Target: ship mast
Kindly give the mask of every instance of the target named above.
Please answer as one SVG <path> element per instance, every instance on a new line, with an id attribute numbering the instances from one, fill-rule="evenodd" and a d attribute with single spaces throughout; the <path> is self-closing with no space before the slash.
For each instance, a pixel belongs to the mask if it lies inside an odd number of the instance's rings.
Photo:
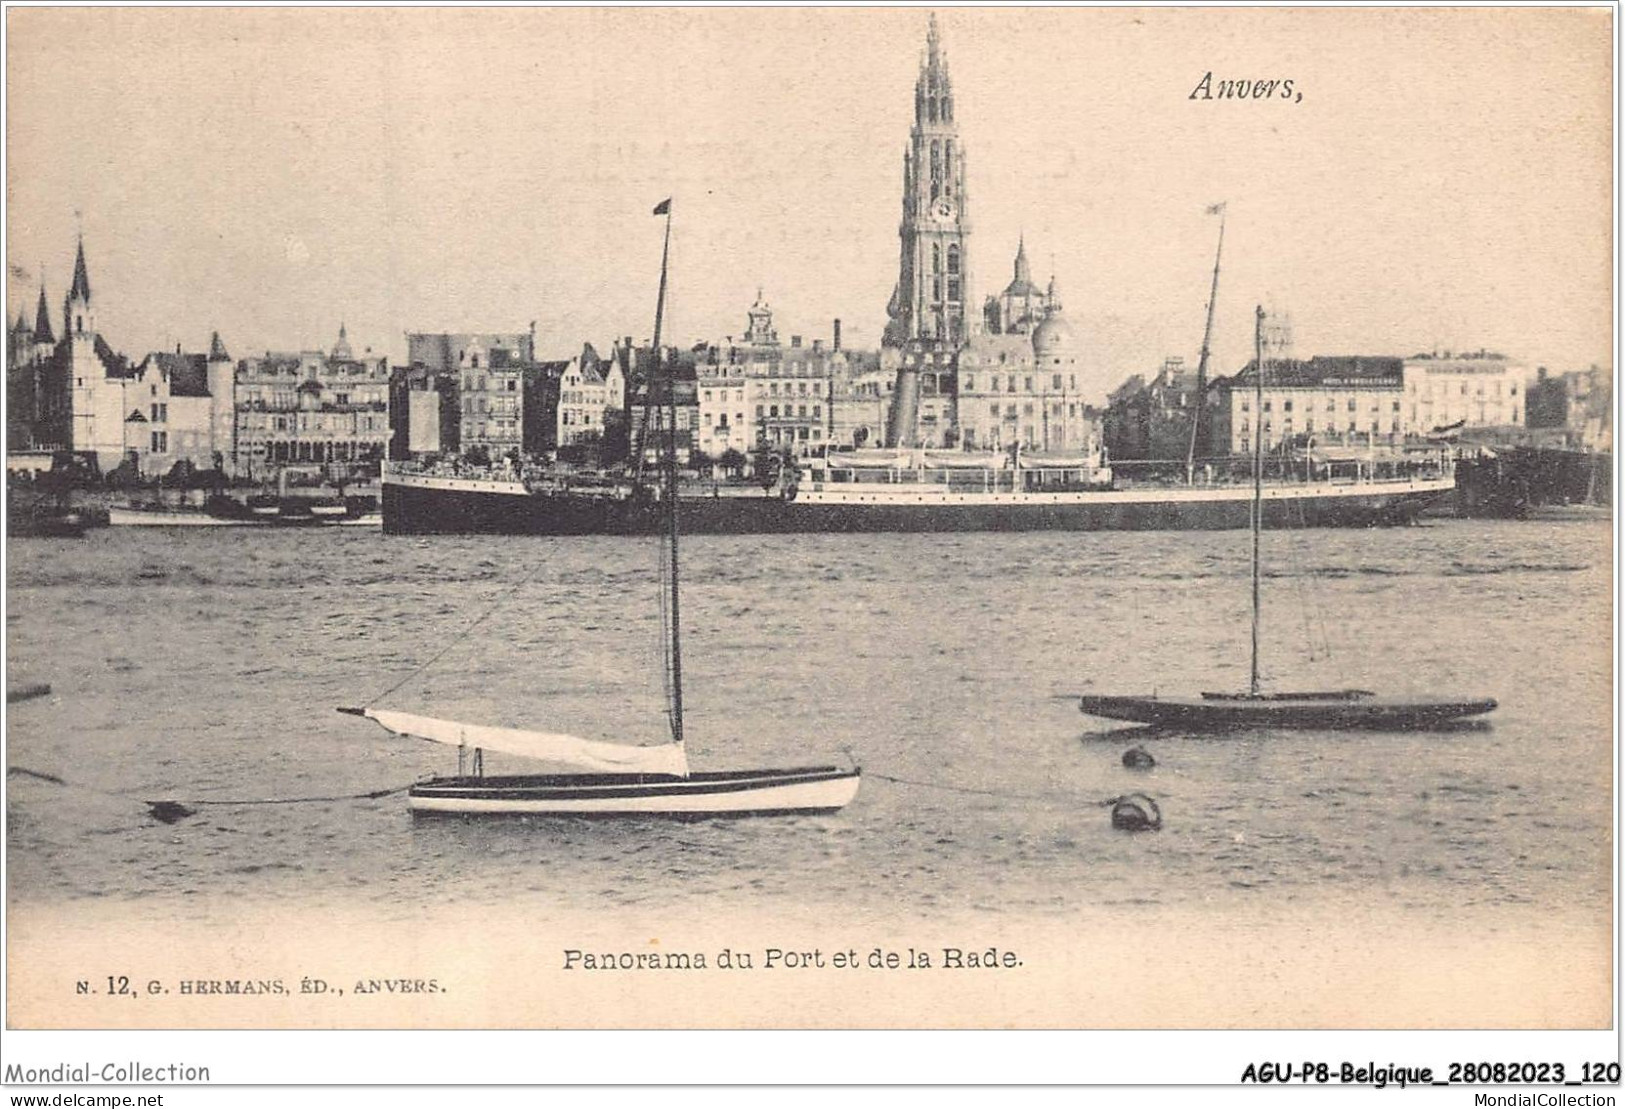
<path id="1" fill-rule="evenodd" d="M 1194 482 L 1194 463 L 1198 446 L 1203 409 L 1205 405 L 1206 375 L 1218 288 L 1225 220 L 1226 202 L 1221 202 L 1206 209 L 1208 214 L 1218 214 L 1221 221 L 1204 332 L 1197 368 L 1196 402 L 1191 424 L 1191 434 L 1187 462 L 1187 484 Z"/>
<path id="2" fill-rule="evenodd" d="M 676 435 L 675 368 L 664 360 L 661 335 L 666 294 L 671 223 L 671 202 L 669 198 L 654 208 L 654 214 L 666 216 L 662 261 L 653 338 L 654 364 L 648 387 L 651 393 L 656 383 L 663 379 L 667 393 L 667 431 L 663 452 L 667 537 L 669 544 L 669 601 L 670 625 L 667 646 L 667 667 L 670 728 L 673 742 L 681 747 L 683 740 L 683 716 L 681 670 L 678 562 L 678 525 Z M 649 409 L 646 408 L 645 427 L 647 431 Z"/>
<path id="3" fill-rule="evenodd" d="M 1252 545 L 1251 564 L 1251 595 L 1252 605 L 1251 636 L 1250 695 L 1257 697 L 1260 692 L 1259 660 L 1260 612 L 1260 536 L 1262 528 L 1263 421 L 1263 383 L 1264 365 L 1263 348 L 1264 308 L 1260 305 L 1256 310 L 1255 333 L 1255 387 L 1253 453 L 1253 496 L 1251 518 Z"/>

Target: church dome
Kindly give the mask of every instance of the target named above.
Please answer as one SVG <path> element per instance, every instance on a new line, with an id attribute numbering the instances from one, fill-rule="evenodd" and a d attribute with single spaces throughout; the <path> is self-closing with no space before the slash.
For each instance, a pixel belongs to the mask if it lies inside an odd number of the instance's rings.
<path id="1" fill-rule="evenodd" d="M 1047 358 L 1060 357 L 1072 354 L 1075 350 L 1075 337 L 1072 327 L 1060 312 L 1052 311 L 1035 329 L 1032 336 L 1033 349 L 1036 357 L 1041 360 Z"/>

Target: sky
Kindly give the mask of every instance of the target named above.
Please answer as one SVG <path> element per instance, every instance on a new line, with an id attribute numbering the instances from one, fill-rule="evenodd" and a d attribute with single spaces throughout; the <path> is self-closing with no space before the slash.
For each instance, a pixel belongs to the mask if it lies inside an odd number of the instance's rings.
<path id="1" fill-rule="evenodd" d="M 683 344 L 740 335 L 759 286 L 782 336 L 828 337 L 840 317 L 847 346 L 877 346 L 897 269 L 902 164 L 929 9 L 11 9 L 7 10 L 7 287 L 10 316 L 34 302 L 42 275 L 57 314 L 82 230 L 101 331 L 118 350 L 204 349 L 217 328 L 233 355 L 331 345 L 342 320 L 355 347 L 403 357 L 407 331 L 535 329 L 548 358 L 651 333 L 662 233 L 652 205 L 675 198 L 667 340 Z M 1021 234 L 1039 279 L 1055 274 L 1085 358 L 1122 378 L 1199 350 L 1219 221 L 1204 208 L 1224 200 L 1228 217 L 1215 323 L 1214 370 L 1230 373 L 1250 356 L 1253 304 L 1291 315 L 1298 355 L 1488 348 L 1559 370 L 1612 362 L 1611 14 L 1606 9 L 937 9 L 968 166 L 972 298 L 1002 289 Z M 1205 76 L 1292 81 L 1298 98 L 1238 101 L 1190 99 Z"/>

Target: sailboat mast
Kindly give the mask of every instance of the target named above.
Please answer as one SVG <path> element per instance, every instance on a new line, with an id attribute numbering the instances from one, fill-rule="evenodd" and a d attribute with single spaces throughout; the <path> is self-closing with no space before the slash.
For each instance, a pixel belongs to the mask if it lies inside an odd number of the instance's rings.
<path id="1" fill-rule="evenodd" d="M 1194 466 L 1205 399 L 1207 370 L 1219 279 L 1225 222 L 1225 204 L 1222 202 L 1208 209 L 1209 214 L 1217 212 L 1221 221 L 1204 332 L 1197 368 L 1196 403 L 1191 426 L 1191 434 L 1187 463 L 1187 483 L 1194 481 Z"/>
<path id="2" fill-rule="evenodd" d="M 679 595 L 675 372 L 664 359 L 661 337 L 667 282 L 671 223 L 671 202 L 669 198 L 655 209 L 656 214 L 665 214 L 666 222 L 653 342 L 654 350 L 654 371 L 648 387 L 652 391 L 657 381 L 664 379 L 667 395 L 667 433 L 664 444 L 665 496 L 667 535 L 669 546 L 669 592 L 670 626 L 669 632 L 670 724 L 673 743 L 683 744 L 683 717 L 681 671 Z"/>
<path id="3" fill-rule="evenodd" d="M 1263 384 L 1264 366 L 1263 343 L 1264 310 L 1260 304 L 1256 310 L 1255 333 L 1255 392 L 1254 415 L 1255 423 L 1253 469 L 1254 486 L 1251 519 L 1252 542 L 1251 565 L 1251 594 L 1252 604 L 1251 639 L 1250 693 L 1255 696 L 1260 693 L 1259 660 L 1260 611 L 1260 536 L 1262 528 L 1262 491 L 1264 422 L 1263 413 Z"/>

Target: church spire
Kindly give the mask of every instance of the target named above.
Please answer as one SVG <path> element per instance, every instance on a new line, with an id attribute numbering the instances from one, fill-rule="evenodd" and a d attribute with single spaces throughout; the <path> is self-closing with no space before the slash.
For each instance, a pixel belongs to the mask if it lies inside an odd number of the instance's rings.
<path id="1" fill-rule="evenodd" d="M 83 245 L 82 235 L 79 240 L 72 285 L 69 292 L 69 299 L 79 298 L 88 303 L 91 298 L 91 294 Z"/>
<path id="2" fill-rule="evenodd" d="M 36 343 L 45 343 L 52 342 L 54 338 L 52 331 L 45 289 L 42 282 L 38 301 L 34 331 L 34 339 Z"/>
<path id="3" fill-rule="evenodd" d="M 1014 281 L 1020 285 L 1031 285 L 1030 265 L 1025 252 L 1024 237 L 1024 231 L 1018 241 L 1018 251 L 1014 264 Z"/>
<path id="4" fill-rule="evenodd" d="M 211 340 L 208 361 L 229 361 L 230 357 L 221 339 L 218 331 L 213 331 Z"/>

